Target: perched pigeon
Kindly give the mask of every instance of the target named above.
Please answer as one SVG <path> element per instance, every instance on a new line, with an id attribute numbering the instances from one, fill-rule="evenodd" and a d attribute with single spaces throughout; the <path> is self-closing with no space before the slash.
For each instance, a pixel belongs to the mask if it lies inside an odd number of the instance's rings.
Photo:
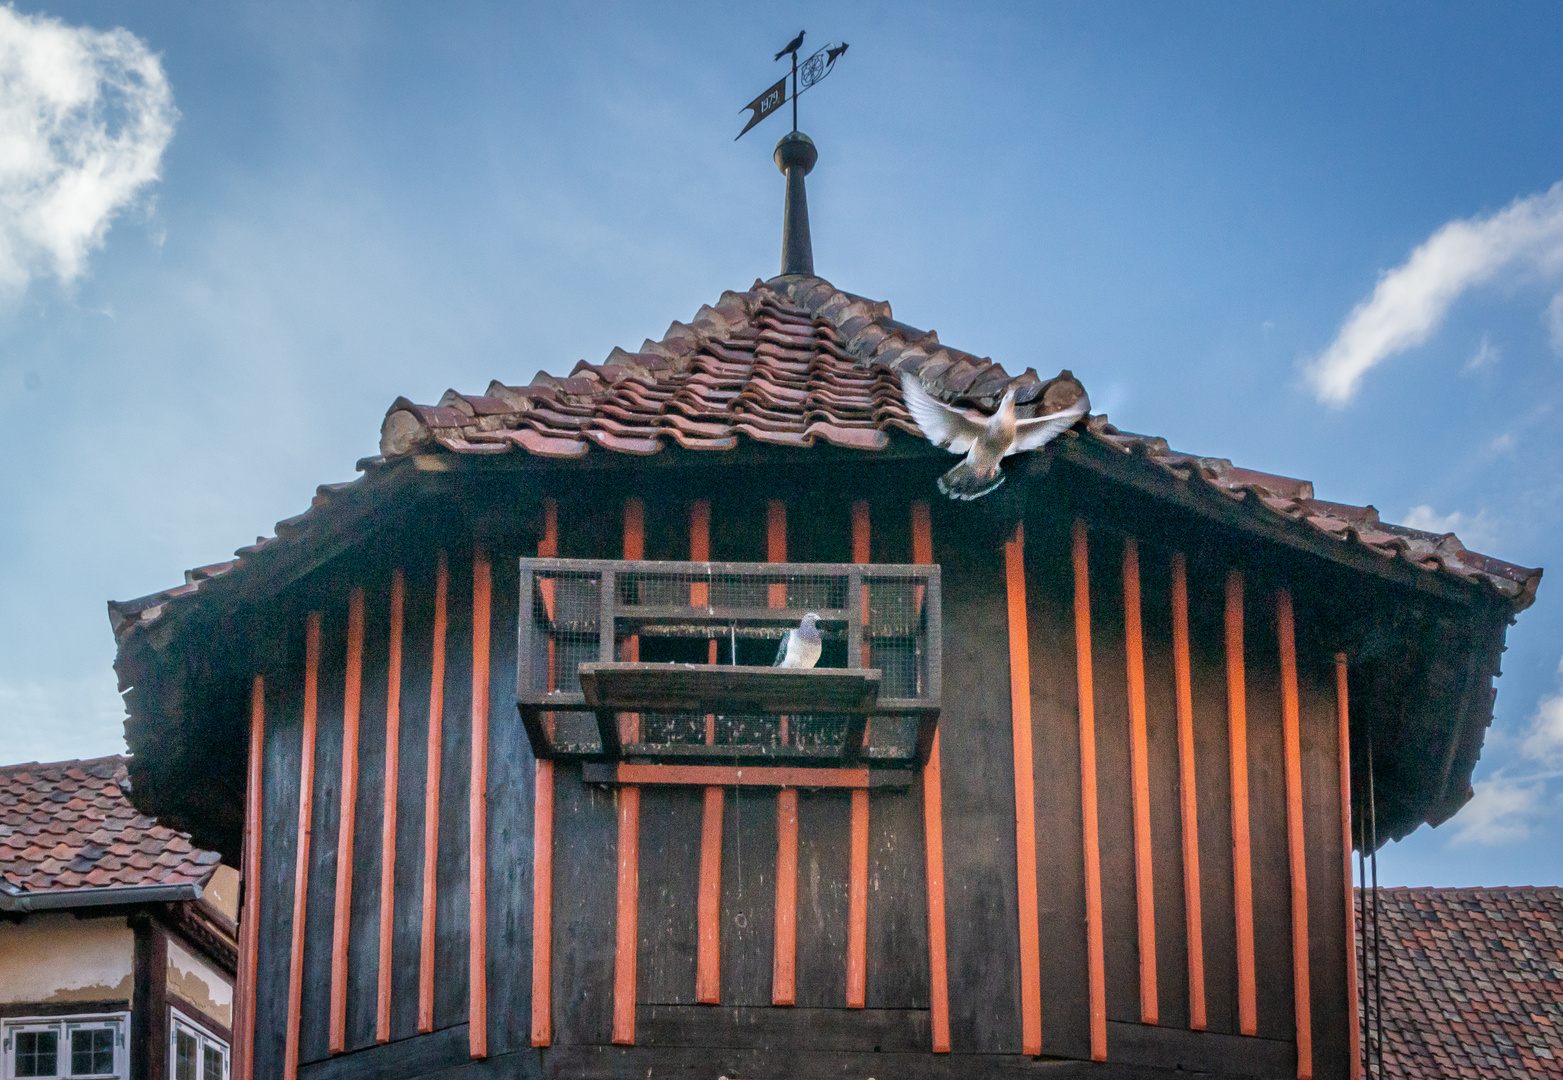
<path id="1" fill-rule="evenodd" d="M 811 612 L 804 616 L 798 628 L 785 632 L 772 667 L 791 668 L 813 668 L 821 656 L 821 636 L 817 624 L 819 616 Z"/>
<path id="2" fill-rule="evenodd" d="M 1005 393 L 995 413 L 988 417 L 974 410 L 958 409 L 938 400 L 928 393 L 916 375 L 902 372 L 903 397 L 908 411 L 931 443 L 966 457 L 938 480 L 939 490 L 954 500 L 973 500 L 993 490 L 1005 481 L 999 465 L 1003 457 L 1020 452 L 1038 449 L 1066 430 L 1090 409 L 1089 399 L 1083 392 L 1077 400 L 1059 411 L 1029 419 L 1016 419 L 1015 399 L 1017 391 L 1013 386 Z"/>

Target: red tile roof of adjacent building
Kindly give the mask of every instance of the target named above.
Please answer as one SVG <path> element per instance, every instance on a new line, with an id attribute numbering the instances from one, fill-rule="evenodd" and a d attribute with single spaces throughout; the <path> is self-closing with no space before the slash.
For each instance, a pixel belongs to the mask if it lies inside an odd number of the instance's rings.
<path id="1" fill-rule="evenodd" d="M 35 762 L 0 767 L 0 892 L 13 898 L 70 890 L 159 885 L 204 885 L 219 865 L 219 854 L 195 848 L 186 834 L 159 825 L 133 808 L 128 796 L 127 759 L 121 756 L 40 764 Z"/>
<path id="2" fill-rule="evenodd" d="M 1379 890 L 1383 1007 L 1383 1076 L 1413 1080 L 1563 1076 L 1563 887 L 1458 889 L 1400 888 Z"/>
<path id="3" fill-rule="evenodd" d="M 1045 382 L 1033 369 L 1012 377 L 997 363 L 943 345 L 934 334 L 894 320 L 889 304 L 846 294 L 818 277 L 783 277 L 724 294 L 715 306 L 703 307 L 689 324 L 674 322 L 660 342 L 647 340 L 636 353 L 615 349 L 601 365 L 580 361 L 566 379 L 541 373 L 525 388 L 494 381 L 481 395 L 449 391 L 433 406 L 398 398 L 383 420 L 380 455 L 359 463 L 369 473 L 411 456 L 439 453 L 486 455 L 522 452 L 541 458 L 574 459 L 602 450 L 648 456 L 671 446 L 690 451 L 729 451 L 745 442 L 784 447 L 827 445 L 865 452 L 884 451 L 896 436 L 922 437 L 902 403 L 899 372 L 912 371 L 938 396 L 992 410 L 1009 386 L 1016 385 L 1021 416 L 1065 406 L 1084 390 L 1069 371 Z M 1531 604 L 1542 573 L 1468 551 L 1452 533 L 1438 534 L 1380 522 L 1377 510 L 1317 500 L 1311 482 L 1234 467 L 1228 460 L 1174 452 L 1163 439 L 1123 432 L 1099 414 L 1082 423 L 1082 437 L 1229 497 L 1260 518 L 1281 518 L 1383 557 L 1488 586 L 1520 610 Z M 275 543 L 261 537 L 231 560 L 188 571 L 184 584 L 139 599 L 110 604 L 110 618 L 120 641 L 162 613 Z M 362 481 L 320 487 L 309 511 L 277 525 L 278 538 L 305 528 L 310 518 Z"/>

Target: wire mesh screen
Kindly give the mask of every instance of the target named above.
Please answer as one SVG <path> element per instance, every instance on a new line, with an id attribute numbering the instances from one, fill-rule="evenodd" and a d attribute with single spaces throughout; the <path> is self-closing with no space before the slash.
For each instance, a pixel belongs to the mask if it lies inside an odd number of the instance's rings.
<path id="1" fill-rule="evenodd" d="M 705 748 L 718 757 L 740 748 L 815 756 L 842 755 L 854 716 L 811 709 L 801 700 L 799 711 L 732 712 L 713 704 L 709 710 L 656 711 L 623 712 L 598 717 L 586 706 L 579 672 L 583 663 L 634 665 L 729 665 L 765 669 L 780 662 L 786 637 L 809 612 L 816 615 L 821 647 L 814 667 L 877 671 L 879 709 L 874 709 L 864 752 L 870 758 L 900 759 L 915 752 L 921 715 L 937 709 L 938 570 L 933 567 L 835 564 L 695 563 L 523 559 L 522 677 L 519 682 L 523 715 L 541 716 L 552 753 L 603 754 L 605 736 L 631 754 L 676 747 L 684 757 Z"/>

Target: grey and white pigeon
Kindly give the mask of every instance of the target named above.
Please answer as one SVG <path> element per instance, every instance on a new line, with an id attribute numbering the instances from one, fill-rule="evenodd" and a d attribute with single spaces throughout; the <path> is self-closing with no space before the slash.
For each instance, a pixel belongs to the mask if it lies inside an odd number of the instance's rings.
<path id="1" fill-rule="evenodd" d="M 1058 411 L 1032 418 L 1017 419 L 1015 403 L 1017 388 L 1007 390 L 994 414 L 987 416 L 974 410 L 956 408 L 934 398 L 912 372 L 902 372 L 903 398 L 909 413 L 930 442 L 966 458 L 937 480 L 940 491 L 953 499 L 970 501 L 990 492 L 1005 481 L 999 465 L 1005 456 L 1041 448 L 1075 423 L 1090 410 L 1089 398 L 1083 391 L 1078 399 Z"/>
<path id="2" fill-rule="evenodd" d="M 789 630 L 784 634 L 772 666 L 782 668 L 813 668 L 821 657 L 822 639 L 817 625 L 819 616 L 811 612 L 804 615 L 798 628 Z"/>

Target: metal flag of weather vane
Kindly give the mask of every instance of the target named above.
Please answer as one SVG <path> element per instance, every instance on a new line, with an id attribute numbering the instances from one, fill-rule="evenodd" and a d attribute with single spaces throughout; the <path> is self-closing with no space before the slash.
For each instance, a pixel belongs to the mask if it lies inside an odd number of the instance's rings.
<path id="1" fill-rule="evenodd" d="M 835 63 L 848 49 L 848 43 L 830 43 L 816 51 L 800 64 L 797 58 L 806 34 L 801 32 L 783 49 L 774 56 L 775 61 L 790 54 L 792 65 L 793 130 L 797 130 L 797 97 L 825 78 L 833 69 Z M 785 74 L 780 80 L 745 106 L 752 114 L 735 141 L 786 103 L 788 99 L 787 78 Z"/>

